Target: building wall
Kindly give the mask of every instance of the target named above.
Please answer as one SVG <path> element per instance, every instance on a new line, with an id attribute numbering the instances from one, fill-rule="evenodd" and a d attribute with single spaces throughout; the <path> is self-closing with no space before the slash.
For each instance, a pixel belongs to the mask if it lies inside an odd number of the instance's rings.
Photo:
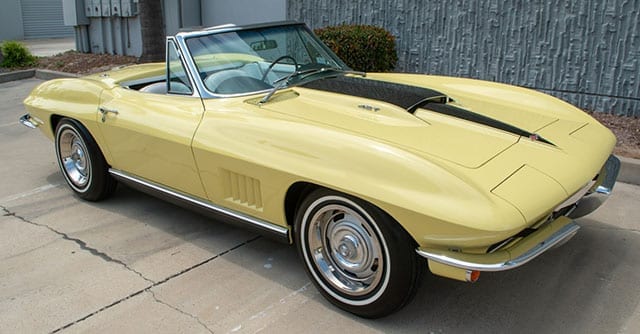
<path id="1" fill-rule="evenodd" d="M 182 29 L 202 27 L 201 0 L 184 0 L 180 1 L 170 0 L 164 0 L 163 4 L 163 8 L 165 20 L 165 29 L 167 35 L 174 35 Z"/>
<path id="2" fill-rule="evenodd" d="M 131 17 L 92 17 L 89 19 L 90 23 L 87 27 L 88 33 L 88 41 L 89 45 L 88 50 L 84 50 L 78 47 L 79 51 L 94 53 L 106 53 L 110 54 L 134 56 L 139 57 L 142 53 L 142 41 L 139 15 Z"/>
<path id="3" fill-rule="evenodd" d="M 63 18 L 63 0 L 21 0 L 23 26 L 25 39 L 50 38 L 70 37 L 74 35 L 73 27 L 65 26 Z"/>
<path id="4" fill-rule="evenodd" d="M 204 26 L 212 26 L 230 23 L 237 24 L 246 24 L 285 20 L 287 11 L 286 12 L 287 0 L 201 0 L 202 10 L 202 21 Z"/>
<path id="5" fill-rule="evenodd" d="M 7 40 L 19 40 L 24 38 L 22 15 L 20 0 L 2 0 L 3 7 L 0 11 L 0 41 Z"/>
<path id="6" fill-rule="evenodd" d="M 430 1 L 414 0 L 362 0 L 357 2 L 342 0 L 287 0 L 287 18 L 305 22 L 313 28 L 342 24 L 369 24 L 384 27 L 396 37 L 399 61 L 395 70 L 400 71 L 469 77 L 506 83 L 533 88 L 552 94 L 588 110 L 640 116 L 640 1 L 616 0 L 553 1 L 485 0 Z"/>
<path id="7" fill-rule="evenodd" d="M 73 29 L 64 25 L 63 21 L 62 0 L 2 0 L 2 7 L 0 11 L 0 41 L 5 40 L 18 40 L 38 38 L 48 38 L 69 37 L 73 36 Z"/>
<path id="8" fill-rule="evenodd" d="M 166 35 L 173 35 L 182 29 L 186 29 L 218 25 L 228 23 L 245 24 L 269 21 L 284 20 L 286 16 L 286 0 L 183 0 L 179 1 L 171 0 L 162 0 Z M 83 33 L 82 37 L 77 37 L 80 41 L 78 49 L 85 52 L 118 54 L 123 55 L 140 56 L 142 52 L 142 41 L 140 21 L 139 16 L 125 17 L 103 13 L 99 15 L 90 15 L 88 26 L 81 26 L 76 28 L 76 34 Z M 89 3 L 94 3 L 94 0 L 68 0 L 69 2 L 82 1 L 85 9 Z"/>

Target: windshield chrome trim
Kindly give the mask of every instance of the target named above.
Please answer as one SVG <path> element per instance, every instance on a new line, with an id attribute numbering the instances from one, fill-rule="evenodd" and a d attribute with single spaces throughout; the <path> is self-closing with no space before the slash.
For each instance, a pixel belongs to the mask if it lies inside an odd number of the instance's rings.
<path id="1" fill-rule="evenodd" d="M 175 37 L 185 38 L 198 37 L 218 33 L 238 31 L 244 30 L 248 30 L 260 28 L 267 28 L 281 26 L 303 25 L 305 24 L 300 22 L 294 21 L 278 21 L 276 22 L 270 22 L 254 24 L 241 25 L 225 24 L 211 27 L 207 27 L 202 29 L 192 31 L 182 32 L 178 32 Z"/>
<path id="2" fill-rule="evenodd" d="M 201 98 L 211 98 L 209 91 L 205 89 L 203 81 L 199 77 L 199 73 L 192 57 L 188 50 L 184 36 L 190 36 L 187 34 L 180 33 L 173 37 L 169 37 L 176 42 L 177 49 L 184 55 L 183 60 L 185 67 L 190 76 L 193 80 L 194 86 L 194 91 L 197 91 Z"/>

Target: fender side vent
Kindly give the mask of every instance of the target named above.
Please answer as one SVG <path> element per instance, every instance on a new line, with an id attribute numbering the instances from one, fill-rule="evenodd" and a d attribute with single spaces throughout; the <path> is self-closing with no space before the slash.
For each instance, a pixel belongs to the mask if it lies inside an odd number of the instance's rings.
<path id="1" fill-rule="evenodd" d="M 254 178 L 244 175 L 232 172 L 227 170 L 223 170 L 224 192 L 224 196 L 226 200 L 260 211 L 263 209 L 260 181 Z"/>

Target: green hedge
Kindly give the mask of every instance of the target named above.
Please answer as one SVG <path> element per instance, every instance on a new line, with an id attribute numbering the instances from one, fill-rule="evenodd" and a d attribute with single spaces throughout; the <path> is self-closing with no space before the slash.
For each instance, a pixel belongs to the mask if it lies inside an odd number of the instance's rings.
<path id="1" fill-rule="evenodd" d="M 4 58 L 0 66 L 3 67 L 13 68 L 14 67 L 25 67 L 30 66 L 35 64 L 37 58 L 31 54 L 29 50 L 21 43 L 16 41 L 5 41 L 0 47 L 2 54 Z"/>
<path id="2" fill-rule="evenodd" d="M 395 44 L 395 37 L 382 28 L 366 25 L 342 25 L 317 29 L 313 32 L 326 44 L 350 67 L 355 70 L 369 72 L 381 72 L 390 71 L 394 69 L 398 59 Z"/>

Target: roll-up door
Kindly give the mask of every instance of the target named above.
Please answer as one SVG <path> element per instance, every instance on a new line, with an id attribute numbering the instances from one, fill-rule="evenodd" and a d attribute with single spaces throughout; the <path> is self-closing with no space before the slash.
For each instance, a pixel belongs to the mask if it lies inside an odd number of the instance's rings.
<path id="1" fill-rule="evenodd" d="M 64 25 L 63 16 L 62 0 L 21 0 L 22 14 L 23 18 L 24 34 L 25 39 L 62 37 L 74 36 L 73 27 Z"/>

